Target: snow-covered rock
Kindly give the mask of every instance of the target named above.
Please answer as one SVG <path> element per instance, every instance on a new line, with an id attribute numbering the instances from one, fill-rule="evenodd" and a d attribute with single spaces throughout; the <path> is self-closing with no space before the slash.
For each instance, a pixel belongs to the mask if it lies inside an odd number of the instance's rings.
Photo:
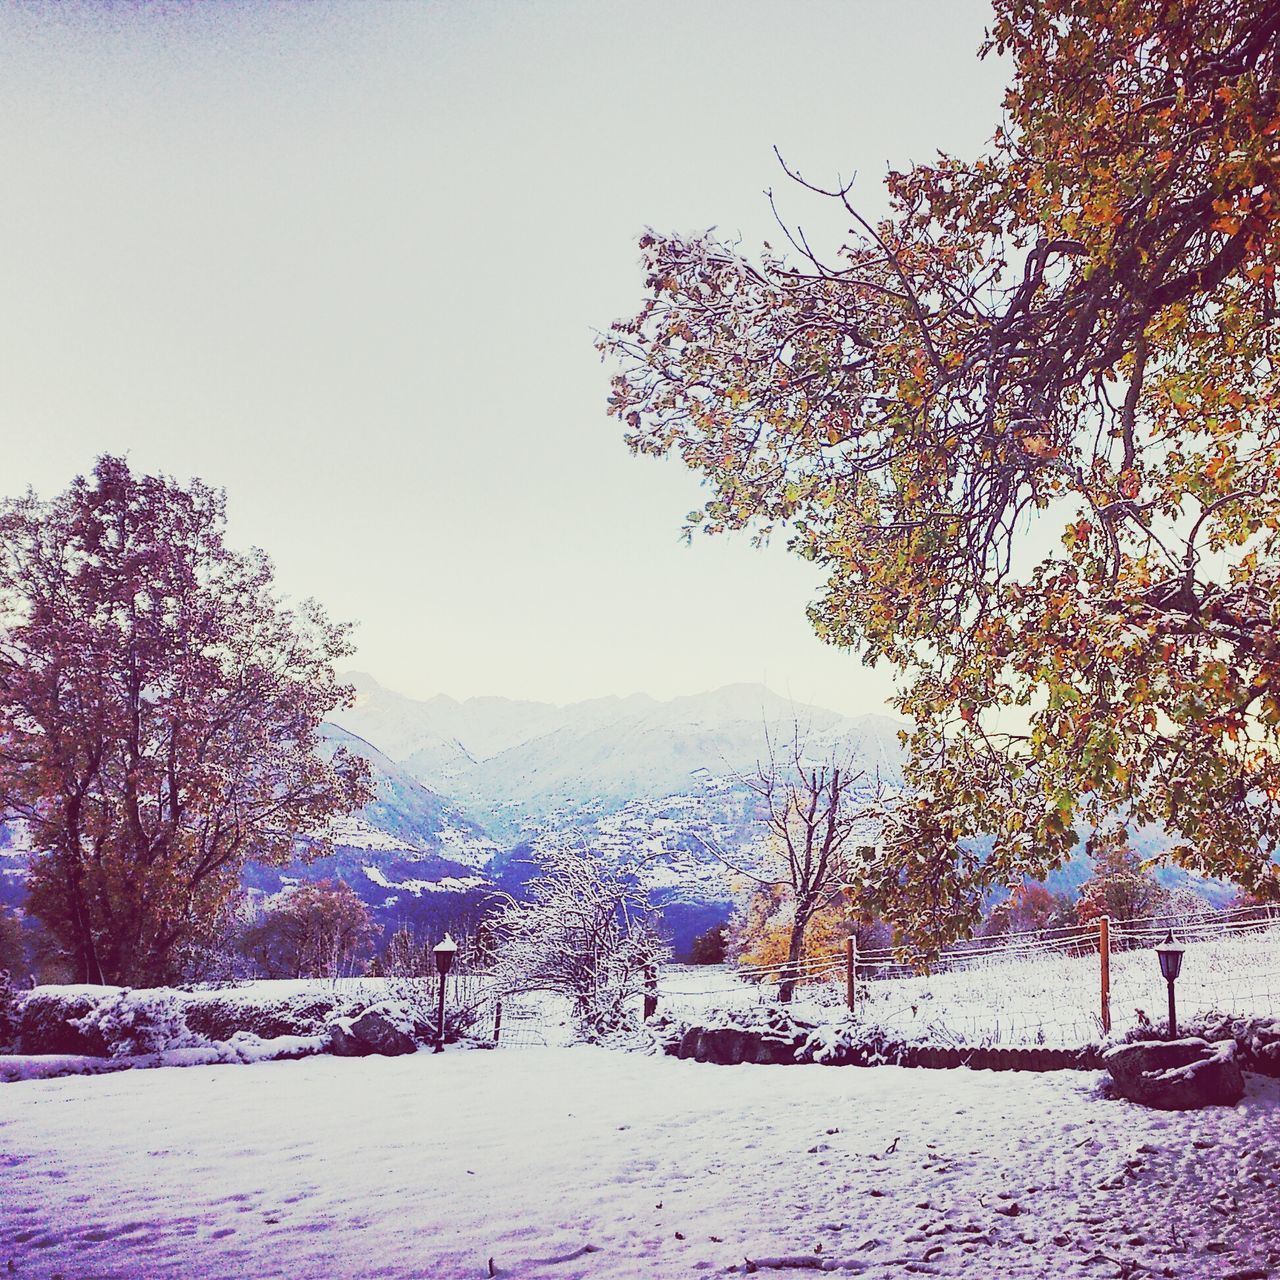
<path id="1" fill-rule="evenodd" d="M 1102 1056 L 1119 1095 L 1148 1106 L 1164 1110 L 1188 1110 L 1210 1105 L 1234 1105 L 1244 1096 L 1244 1080 L 1237 1061 L 1237 1049 L 1234 1039 L 1210 1042 L 1198 1037 L 1169 1041 L 1137 1041 L 1113 1047 Z"/>
<path id="2" fill-rule="evenodd" d="M 395 1001 L 384 1001 L 367 1009 L 350 1022 L 350 1034 L 371 1052 L 389 1056 L 415 1052 L 417 1047 L 412 1017 L 402 1003 Z"/>

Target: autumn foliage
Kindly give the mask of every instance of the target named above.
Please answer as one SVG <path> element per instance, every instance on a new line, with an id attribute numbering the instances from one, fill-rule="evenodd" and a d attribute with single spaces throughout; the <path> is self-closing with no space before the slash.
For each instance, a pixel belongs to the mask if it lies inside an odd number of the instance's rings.
<path id="1" fill-rule="evenodd" d="M 365 904 L 344 881 L 323 880 L 292 886 L 270 903 L 259 919 L 242 934 L 240 948 L 262 973 L 271 978 L 334 977 L 348 976 L 362 969 L 382 931 L 375 925 Z"/>
<path id="2" fill-rule="evenodd" d="M 333 665 L 350 651 L 344 627 L 329 622 L 313 602 L 290 609 L 274 594 L 271 565 L 261 553 L 239 554 L 224 543 L 225 504 L 222 494 L 196 481 L 185 487 L 164 476 L 135 476 L 122 459 L 106 457 L 52 502 L 29 495 L 0 506 L 0 812 L 26 820 L 35 850 L 30 877 L 30 910 L 42 919 L 68 952 L 79 980 L 146 985 L 173 978 L 178 953 L 216 930 L 246 860 L 282 865 L 303 846 L 322 852 L 328 818 L 357 806 L 368 796 L 363 761 L 321 751 L 320 726 L 326 713 L 347 699 Z"/>
<path id="3" fill-rule="evenodd" d="M 1280 6 L 1261 0 L 997 0 L 988 46 L 1012 59 L 1004 117 L 983 155 L 921 164 L 889 177 L 890 216 L 875 225 L 861 215 L 850 187 L 803 184 L 841 205 L 851 229 L 843 246 L 823 254 L 802 237 L 752 258 L 709 236 L 644 235 L 647 297 L 637 316 L 617 323 L 603 346 L 617 365 L 611 405 L 636 453 L 678 456 L 707 480 L 712 496 L 689 522 L 710 532 L 786 529 L 793 550 L 823 568 L 827 586 L 810 613 L 820 636 L 898 667 L 902 710 L 914 719 L 908 788 L 863 879 L 884 910 L 931 946 L 974 927 L 989 889 L 1042 877 L 1066 857 L 1084 826 L 1119 845 L 1125 824 L 1163 824 L 1178 862 L 1267 894 L 1280 888 L 1272 858 L 1280 844 L 1280 431 L 1275 273 L 1280 251 Z"/>
<path id="4" fill-rule="evenodd" d="M 986 937 L 1037 932 L 1069 925 L 1076 917 L 1072 900 L 1068 895 L 1052 893 L 1046 886 L 1033 882 L 1027 882 L 1014 888 L 1009 896 L 993 906 L 982 926 L 981 933 Z"/>
<path id="5" fill-rule="evenodd" d="M 795 899 L 790 887 L 777 884 L 757 887 L 742 900 L 731 922 L 730 939 L 736 963 L 754 970 L 763 969 L 777 981 L 790 974 L 794 986 L 832 982 L 832 967 L 843 962 L 847 940 L 855 937 L 859 950 L 888 948 L 892 942 L 891 931 L 884 923 L 860 918 L 843 897 L 825 902 L 809 916 L 798 954 L 793 960 L 792 943 L 795 919 Z"/>

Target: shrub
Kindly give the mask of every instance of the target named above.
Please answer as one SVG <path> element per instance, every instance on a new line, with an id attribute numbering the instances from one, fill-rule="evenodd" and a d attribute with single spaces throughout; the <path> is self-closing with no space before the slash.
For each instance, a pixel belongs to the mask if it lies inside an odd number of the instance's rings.
<path id="1" fill-rule="evenodd" d="M 490 983 L 480 975 L 454 971 L 449 974 L 446 988 L 445 1029 L 444 1040 L 450 1043 L 470 1037 L 492 1013 L 493 1003 Z M 391 977 L 387 982 L 387 995 L 404 1006 L 413 1024 L 415 1038 L 424 1043 L 434 1042 L 437 1034 L 438 994 L 438 978 Z"/>
<path id="2" fill-rule="evenodd" d="M 727 953 L 726 925 L 722 924 L 713 927 L 696 937 L 692 944 L 692 963 L 696 965 L 715 965 L 724 963 Z"/>
<path id="3" fill-rule="evenodd" d="M 1176 1038 L 1197 1037 L 1213 1042 L 1231 1039 L 1236 1042 L 1241 1068 L 1266 1075 L 1280 1077 L 1280 1018 L 1234 1014 L 1222 1012 L 1208 1012 L 1181 1023 Z M 1165 1021 L 1146 1023 L 1113 1037 L 1112 1043 L 1122 1044 L 1140 1041 L 1166 1041 L 1172 1039 Z"/>
<path id="4" fill-rule="evenodd" d="M 77 1028 L 87 1036 L 101 1038 L 109 1057 L 128 1057 L 200 1045 L 201 1039 L 189 1029 L 185 1018 L 186 997 L 164 988 L 152 990 L 136 991 L 124 990 L 112 995 L 75 1021 Z"/>
<path id="5" fill-rule="evenodd" d="M 90 1024 L 81 1027 L 81 1021 L 102 1003 L 118 993 L 118 989 L 73 987 L 64 989 L 37 989 L 21 997 L 18 1021 L 17 1045 L 19 1052 L 30 1054 L 80 1054 L 94 1056 L 107 1056 L 107 1045 L 99 1031 Z"/>
<path id="6" fill-rule="evenodd" d="M 549 991 L 570 999 L 579 1033 L 589 1041 L 617 1033 L 638 1023 L 638 1006 L 667 950 L 654 928 L 647 892 L 633 874 L 607 864 L 589 850 L 566 845 L 546 848 L 541 854 L 541 872 L 529 881 L 527 901 L 508 897 L 491 922 L 491 935 L 500 940 L 493 971 L 497 989 L 508 993 Z"/>
<path id="7" fill-rule="evenodd" d="M 351 1014 L 358 1002 L 337 992 L 315 992 L 283 997 L 258 997 L 245 994 L 197 993 L 190 998 L 186 1007 L 186 1024 L 195 1033 L 213 1042 L 229 1041 L 237 1032 L 250 1032 L 266 1040 L 285 1035 L 312 1035 L 323 1031 L 333 1017 Z"/>

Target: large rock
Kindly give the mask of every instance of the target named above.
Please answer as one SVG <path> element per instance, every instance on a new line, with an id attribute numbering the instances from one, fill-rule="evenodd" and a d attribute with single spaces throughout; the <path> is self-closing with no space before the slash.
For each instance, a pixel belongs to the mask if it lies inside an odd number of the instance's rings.
<path id="1" fill-rule="evenodd" d="M 337 1056 L 364 1056 L 372 1050 L 352 1033 L 352 1019 L 347 1017 L 336 1018 L 329 1024 L 328 1031 L 330 1039 L 330 1052 Z"/>
<path id="2" fill-rule="evenodd" d="M 370 1052 L 390 1056 L 416 1052 L 417 1043 L 413 1035 L 413 1021 L 403 1006 L 393 1001 L 385 1001 L 369 1008 L 350 1021 L 350 1034 L 367 1046 Z"/>
<path id="3" fill-rule="evenodd" d="M 1233 1039 L 1212 1043 L 1196 1036 L 1174 1041 L 1140 1041 L 1115 1047 L 1103 1054 L 1103 1062 L 1113 1079 L 1116 1093 L 1152 1108 L 1174 1110 L 1191 1109 L 1211 1105 L 1235 1105 L 1244 1094 L 1244 1079 L 1237 1061 L 1237 1047 Z"/>

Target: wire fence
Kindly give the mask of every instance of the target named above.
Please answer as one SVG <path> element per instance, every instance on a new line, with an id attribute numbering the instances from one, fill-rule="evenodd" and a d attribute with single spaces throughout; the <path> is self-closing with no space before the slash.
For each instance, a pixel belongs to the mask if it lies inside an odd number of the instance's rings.
<path id="1" fill-rule="evenodd" d="M 683 1018 L 774 1001 L 784 978 L 796 980 L 796 1011 L 824 1014 L 849 1003 L 851 967 L 853 1008 L 859 1020 L 898 1036 L 939 1044 L 1036 1045 L 1078 1047 L 1147 1023 L 1164 1024 L 1167 988 L 1152 949 L 1171 931 L 1186 950 L 1176 992 L 1183 1020 L 1208 1011 L 1253 1016 L 1280 1016 L 1280 907 L 1246 907 L 1177 918 L 1168 916 L 1101 922 L 977 938 L 948 948 L 923 974 L 889 949 L 818 954 L 796 965 L 672 966 L 661 976 L 660 1008 Z"/>

